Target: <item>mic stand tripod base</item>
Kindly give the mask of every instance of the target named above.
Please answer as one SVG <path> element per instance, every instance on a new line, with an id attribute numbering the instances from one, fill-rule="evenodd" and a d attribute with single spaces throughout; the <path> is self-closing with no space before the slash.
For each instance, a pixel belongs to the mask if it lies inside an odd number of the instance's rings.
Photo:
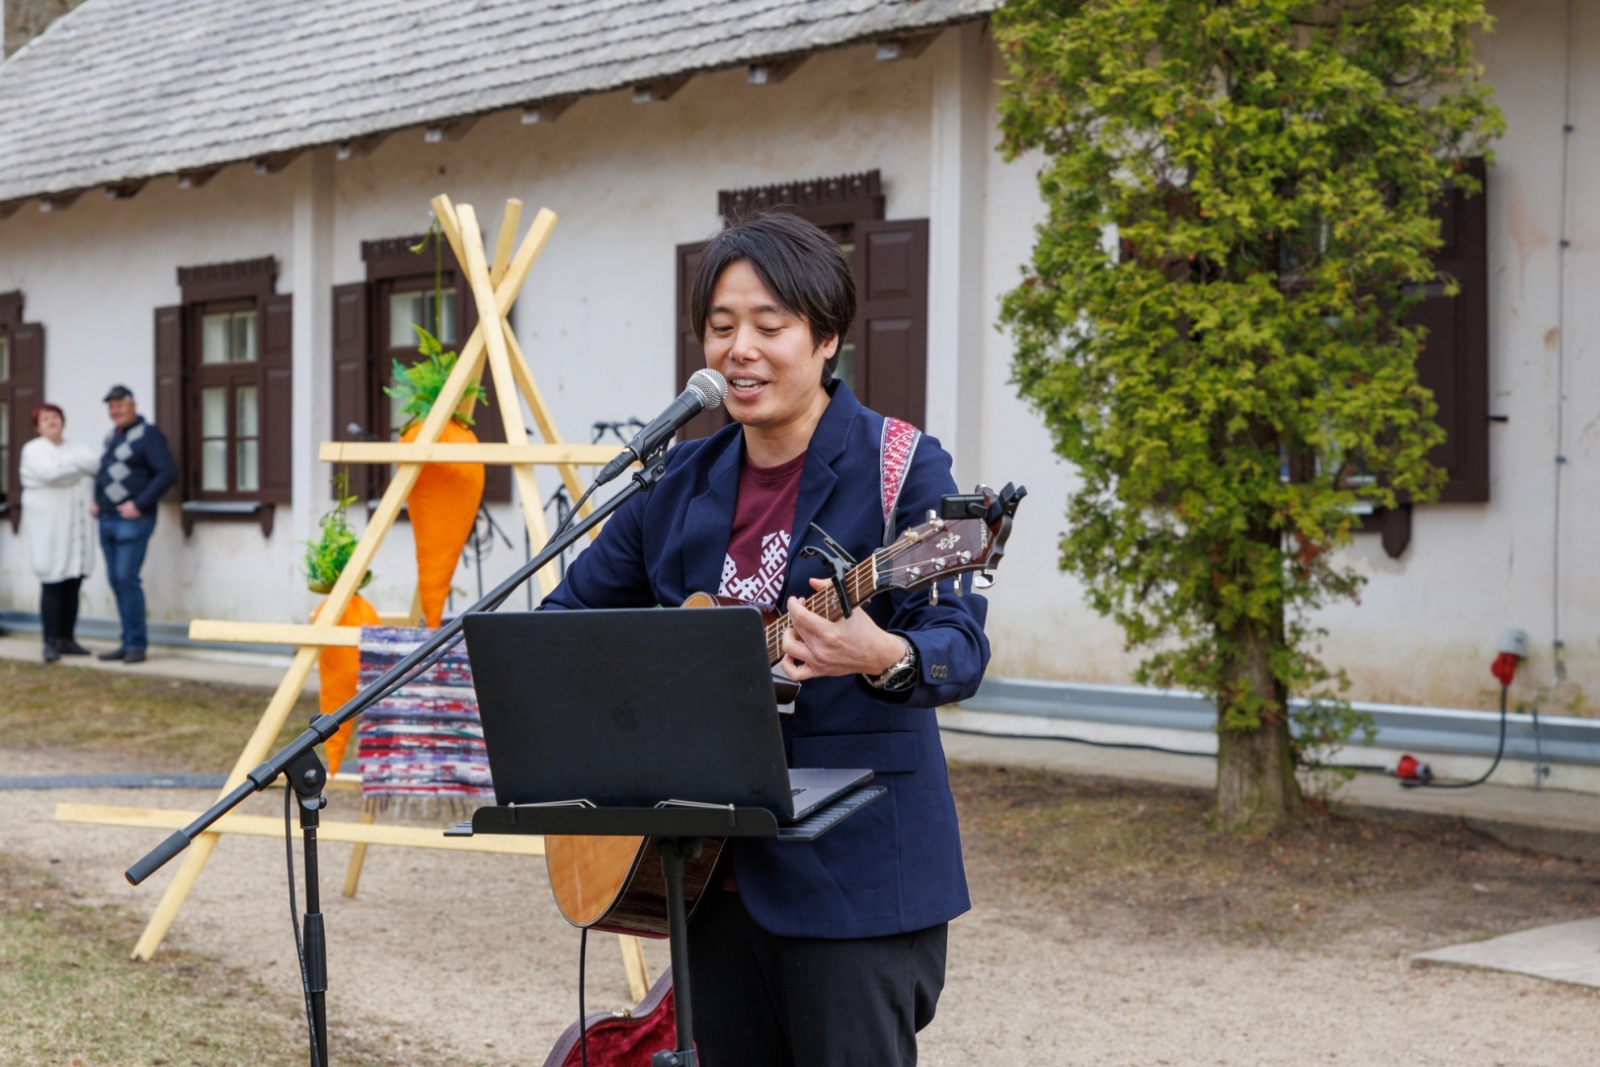
<path id="1" fill-rule="evenodd" d="M 323 791 L 326 781 L 326 770 L 313 750 L 308 750 L 290 764 L 286 771 L 286 777 L 297 798 L 304 847 L 305 909 L 302 940 L 303 962 L 312 1028 L 310 1041 L 311 1067 L 328 1067 L 328 1038 L 325 1003 L 327 986 L 326 939 L 320 903 L 317 851 L 317 834 L 321 809 L 327 805 Z"/>

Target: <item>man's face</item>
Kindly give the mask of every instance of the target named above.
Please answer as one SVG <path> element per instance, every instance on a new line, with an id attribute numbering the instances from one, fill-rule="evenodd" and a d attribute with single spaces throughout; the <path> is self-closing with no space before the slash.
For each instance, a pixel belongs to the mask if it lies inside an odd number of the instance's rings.
<path id="1" fill-rule="evenodd" d="M 125 429 L 131 425 L 137 417 L 136 405 L 133 397 L 117 398 L 107 401 L 108 414 L 112 422 L 120 429 Z"/>
<path id="2" fill-rule="evenodd" d="M 730 386 L 724 403 L 732 419 L 747 426 L 780 426 L 803 415 L 814 404 L 821 385 L 823 365 L 838 347 L 837 337 L 816 345 L 807 321 L 781 308 L 751 265 L 741 259 L 724 270 L 714 289 L 703 342 L 707 366 L 723 374 Z"/>

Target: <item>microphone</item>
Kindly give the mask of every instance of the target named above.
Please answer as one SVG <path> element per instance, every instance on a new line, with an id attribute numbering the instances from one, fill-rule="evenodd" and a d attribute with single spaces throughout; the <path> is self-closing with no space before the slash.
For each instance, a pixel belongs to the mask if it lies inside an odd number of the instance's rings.
<path id="1" fill-rule="evenodd" d="M 727 380 L 719 373 L 710 369 L 700 369 L 692 375 L 685 390 L 668 406 L 664 412 L 640 431 L 619 455 L 604 467 L 594 481 L 595 486 L 605 484 L 622 473 L 635 461 L 643 462 L 690 420 L 703 411 L 715 409 L 722 404 L 727 392 Z"/>

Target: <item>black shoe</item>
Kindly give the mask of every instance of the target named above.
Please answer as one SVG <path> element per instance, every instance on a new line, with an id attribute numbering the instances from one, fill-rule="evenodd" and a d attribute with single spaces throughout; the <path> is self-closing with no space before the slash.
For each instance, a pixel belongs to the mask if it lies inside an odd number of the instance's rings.
<path id="1" fill-rule="evenodd" d="M 78 643 L 73 639 L 69 638 L 64 640 L 58 639 L 57 644 L 58 652 L 64 656 L 92 655 L 91 651 Z"/>
<path id="2" fill-rule="evenodd" d="M 131 649 L 125 651 L 121 659 L 127 664 L 134 664 L 146 661 L 146 652 L 142 649 Z"/>
<path id="3" fill-rule="evenodd" d="M 61 655 L 56 642 L 54 639 L 45 639 L 43 645 L 43 661 L 46 663 L 53 663 L 58 661 Z"/>
<path id="4" fill-rule="evenodd" d="M 126 649 L 120 647 L 116 649 L 98 654 L 97 659 L 105 662 L 124 660 L 128 653 Z"/>

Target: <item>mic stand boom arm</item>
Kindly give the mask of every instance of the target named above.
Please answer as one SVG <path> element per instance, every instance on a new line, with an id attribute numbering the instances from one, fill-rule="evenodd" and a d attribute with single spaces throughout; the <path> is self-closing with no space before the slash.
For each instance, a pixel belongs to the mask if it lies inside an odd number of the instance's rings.
<path id="1" fill-rule="evenodd" d="M 410 680 L 406 675 L 420 667 L 424 669 L 459 635 L 465 615 L 494 610 L 518 587 L 633 497 L 648 490 L 665 472 L 664 446 L 635 474 L 629 484 L 576 524 L 556 534 L 539 553 L 460 616 L 440 627 L 436 633 L 331 715 L 318 715 L 298 738 L 247 774 L 247 779 L 181 830 L 175 832 L 124 872 L 128 883 L 138 885 L 186 849 L 194 839 L 252 794 L 266 789 L 283 772 L 361 712 Z"/>

